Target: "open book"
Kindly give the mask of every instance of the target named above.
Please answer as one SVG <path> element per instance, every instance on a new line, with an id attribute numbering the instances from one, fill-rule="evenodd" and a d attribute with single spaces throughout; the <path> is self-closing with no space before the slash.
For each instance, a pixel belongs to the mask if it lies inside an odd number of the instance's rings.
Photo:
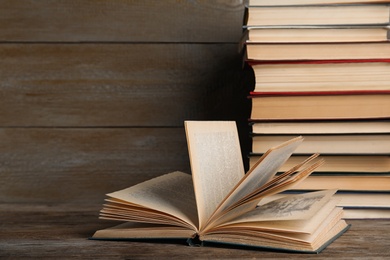
<path id="1" fill-rule="evenodd" d="M 186 239 L 190 244 L 197 240 L 201 245 L 210 245 L 214 243 L 276 249 L 281 250 L 307 252 L 319 252 L 346 230 L 348 226 L 342 218 L 343 209 L 335 206 L 337 202 L 332 197 L 334 190 L 319 191 L 281 198 L 263 205 L 257 206 L 264 197 L 281 192 L 300 182 L 324 162 L 315 154 L 284 173 L 276 175 L 277 171 L 286 161 L 303 140 L 303 137 L 297 137 L 269 150 L 258 161 L 245 175 L 236 126 L 234 122 L 226 121 L 186 121 L 185 124 L 192 175 L 181 172 L 172 172 L 128 188 L 108 194 L 107 202 L 99 214 L 101 219 L 115 220 L 127 222 L 114 227 L 100 230 L 93 235 L 92 239 Z"/>

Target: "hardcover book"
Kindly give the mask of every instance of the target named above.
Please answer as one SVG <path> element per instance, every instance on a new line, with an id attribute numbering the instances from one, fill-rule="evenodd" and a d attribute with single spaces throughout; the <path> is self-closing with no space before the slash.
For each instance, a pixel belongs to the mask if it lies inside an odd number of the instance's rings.
<path id="1" fill-rule="evenodd" d="M 389 31 L 389 25 L 381 25 L 359 26 L 354 25 L 346 26 L 309 26 L 252 26 L 247 28 L 246 43 L 297 43 L 340 42 L 383 42 L 388 41 L 390 36 Z"/>
<path id="2" fill-rule="evenodd" d="M 386 119 L 390 118 L 390 93 L 377 91 L 378 94 L 364 94 L 355 92 L 359 94 L 345 94 L 338 92 L 334 92 L 333 95 L 329 94 L 309 93 L 295 93 L 299 95 L 277 95 L 273 96 L 261 95 L 252 95 L 252 101 L 251 121 L 262 120 L 324 120 L 359 119 Z"/>
<path id="3" fill-rule="evenodd" d="M 367 25 L 388 24 L 390 16 L 390 5 L 386 4 L 350 4 L 346 5 L 322 5 L 278 6 L 265 6 L 260 7 L 256 6 L 251 6 L 248 9 L 247 26 L 281 26 L 304 25 Z"/>
<path id="4" fill-rule="evenodd" d="M 100 218 L 125 222 L 115 227 L 99 230 L 93 235 L 92 239 L 112 240 L 153 239 L 186 239 L 189 244 L 209 245 L 218 244 L 314 253 L 319 252 L 349 228 L 342 218 L 343 210 L 336 206 L 337 201 L 333 199 L 334 190 L 326 190 L 288 196 L 257 206 L 263 198 L 290 189 L 306 178 L 318 167 L 323 164 L 323 160 L 317 159 L 318 153 L 308 157 L 284 173 L 277 175 L 278 170 L 303 141 L 303 137 L 296 137 L 268 150 L 245 175 L 236 124 L 229 121 L 186 121 L 185 125 L 192 175 L 181 172 L 172 172 L 128 188 L 108 194 L 107 202 L 101 211 Z"/>
<path id="5" fill-rule="evenodd" d="M 390 58 L 390 44 L 387 42 L 349 43 L 343 42 L 345 43 L 295 43 L 291 44 L 285 43 L 263 43 L 259 44 L 247 43 L 246 48 L 247 60 L 269 61 L 282 60 L 290 61 L 297 60 L 327 60 L 368 59 L 386 59 Z"/>
<path id="6" fill-rule="evenodd" d="M 276 62 L 250 63 L 254 73 L 255 79 L 255 87 L 253 91 L 253 95 L 266 94 L 273 94 L 313 92 L 314 93 L 332 92 L 367 93 L 386 92 L 390 93 L 390 60 L 382 59 L 377 60 L 358 60 L 306 61 Z"/>
<path id="7" fill-rule="evenodd" d="M 386 174 L 390 173 L 390 155 L 379 155 L 355 154 L 351 155 L 349 154 L 327 155 L 321 154 L 321 158 L 322 158 L 327 162 L 315 171 L 318 173 L 324 172 L 329 173 L 347 173 L 365 174 L 369 173 L 376 174 Z M 283 172 L 289 169 L 307 157 L 306 155 L 292 155 L 287 161 L 278 171 Z M 259 159 L 260 155 L 256 154 L 250 154 L 250 166 L 253 166 Z M 390 199 L 389 202 L 390 205 Z"/>
<path id="8" fill-rule="evenodd" d="M 388 0 L 249 0 L 248 2 L 248 6 L 279 6 L 300 5 L 319 5 L 340 4 L 368 4 L 366 3 L 379 4 L 390 3 L 390 1 Z"/>
<path id="9" fill-rule="evenodd" d="M 297 148 L 295 152 L 298 154 L 309 154 L 313 153 L 330 154 L 362 154 L 362 153 L 374 155 L 390 155 L 390 134 L 378 133 L 380 134 L 336 134 L 304 135 L 305 141 L 302 145 Z M 288 140 L 295 135 L 285 135 L 274 134 L 270 135 L 253 135 L 252 149 L 253 153 L 263 154 L 267 149 L 264 147 L 270 147 L 274 145 Z"/>

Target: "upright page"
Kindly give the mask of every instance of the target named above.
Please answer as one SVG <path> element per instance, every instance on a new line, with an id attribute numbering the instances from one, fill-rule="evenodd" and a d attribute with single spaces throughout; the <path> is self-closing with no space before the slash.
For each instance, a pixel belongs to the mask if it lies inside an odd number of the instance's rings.
<path id="1" fill-rule="evenodd" d="M 199 219 L 199 229 L 200 231 L 216 208 L 232 189 L 243 177 L 245 173 L 241 153 L 239 140 L 235 122 L 227 121 L 186 121 L 185 124 L 189 154 L 190 158 L 192 175 L 193 179 Z"/>

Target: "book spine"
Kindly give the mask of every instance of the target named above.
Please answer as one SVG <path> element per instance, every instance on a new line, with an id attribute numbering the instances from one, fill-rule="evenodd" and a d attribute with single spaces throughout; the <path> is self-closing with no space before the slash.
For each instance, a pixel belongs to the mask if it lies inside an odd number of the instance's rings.
<path id="1" fill-rule="evenodd" d="M 271 61 L 253 60 L 246 60 L 247 64 L 251 66 L 266 64 L 327 64 L 338 63 L 336 64 L 345 63 L 390 63 L 390 59 L 384 58 L 380 59 L 348 59 L 326 60 L 275 60 Z M 388 37 L 390 37 L 390 31 L 388 31 Z"/>
<path id="2" fill-rule="evenodd" d="M 365 95 L 390 94 L 390 90 L 354 90 L 346 91 L 348 90 L 344 90 L 342 91 L 297 91 L 299 92 L 291 91 L 276 92 L 268 91 L 261 92 L 259 91 L 254 91 L 250 92 L 250 97 L 254 98 L 255 97 L 259 97 L 280 96 L 305 96 L 326 95 Z"/>

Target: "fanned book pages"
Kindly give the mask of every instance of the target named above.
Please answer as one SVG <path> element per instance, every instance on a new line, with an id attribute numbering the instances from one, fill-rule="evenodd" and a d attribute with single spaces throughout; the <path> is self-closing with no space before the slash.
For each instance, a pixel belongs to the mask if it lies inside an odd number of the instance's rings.
<path id="1" fill-rule="evenodd" d="M 192 175 L 181 172 L 172 172 L 125 189 L 110 193 L 100 214 L 100 219 L 115 220 L 125 222 L 117 226 L 96 231 L 91 239 L 112 240 L 167 239 L 185 239 L 190 244 L 211 245 L 220 244 L 312 253 L 319 252 L 349 228 L 347 224 L 342 218 L 343 209 L 336 206 L 338 201 L 333 198 L 334 190 L 324 190 L 282 197 L 259 206 L 257 206 L 264 198 L 294 187 L 310 175 L 315 169 L 324 163 L 316 154 L 304 159 L 282 174 L 276 173 L 303 141 L 303 137 L 295 137 L 268 150 L 245 175 L 236 124 L 229 121 L 186 121 L 185 124 Z"/>

